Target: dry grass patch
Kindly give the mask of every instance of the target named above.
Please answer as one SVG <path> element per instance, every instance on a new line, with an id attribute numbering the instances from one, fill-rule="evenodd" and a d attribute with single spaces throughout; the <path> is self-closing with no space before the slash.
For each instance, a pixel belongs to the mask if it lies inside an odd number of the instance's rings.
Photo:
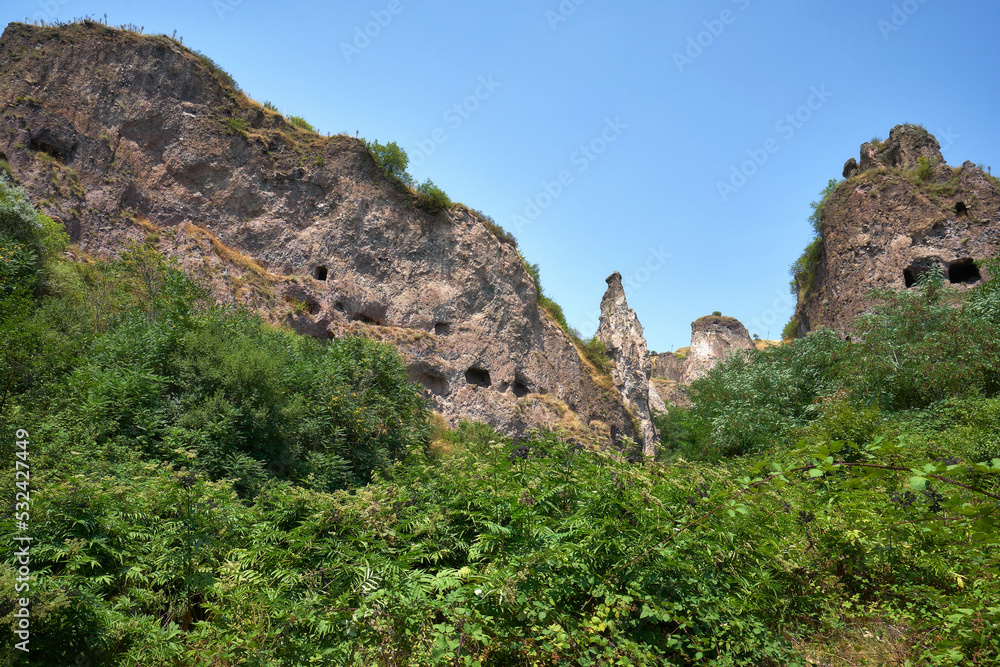
<path id="1" fill-rule="evenodd" d="M 224 261 L 242 270 L 253 284 L 273 295 L 272 284 L 290 279 L 291 277 L 272 273 L 263 268 L 252 258 L 239 251 L 227 246 L 208 230 L 189 222 L 186 227 L 186 231 L 192 236 L 196 237 L 207 238 L 211 245 L 213 252 Z"/>
<path id="2" fill-rule="evenodd" d="M 885 622 L 877 618 L 851 620 L 844 628 L 818 633 L 805 640 L 793 639 L 792 644 L 809 665 L 820 667 L 843 667 L 906 666 L 914 663 L 910 661 L 912 650 L 917 643 L 907 632 L 907 628 Z"/>

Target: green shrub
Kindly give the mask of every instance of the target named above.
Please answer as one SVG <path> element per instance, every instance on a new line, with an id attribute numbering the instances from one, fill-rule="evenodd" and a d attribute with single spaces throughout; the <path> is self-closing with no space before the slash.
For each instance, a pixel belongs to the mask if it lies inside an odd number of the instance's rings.
<path id="1" fill-rule="evenodd" d="M 10 185 L 5 176 L 0 175 L 0 299 L 24 289 L 30 294 L 40 285 L 44 275 L 44 262 L 53 258 L 67 247 L 69 239 L 61 224 L 32 207 L 23 189 Z"/>
<path id="2" fill-rule="evenodd" d="M 389 142 L 386 146 L 376 142 L 366 142 L 369 151 L 375 161 L 382 169 L 386 175 L 407 184 L 413 181 L 407 172 L 409 160 L 405 150 L 395 142 Z"/>
<path id="3" fill-rule="evenodd" d="M 1000 333 L 996 320 L 981 317 L 976 307 L 954 307 L 940 266 L 935 266 L 924 274 L 913 288 L 900 291 L 885 290 L 874 293 L 881 303 L 855 321 L 859 342 L 851 346 L 843 363 L 845 384 L 869 402 L 891 410 L 922 408 L 953 396 L 991 395 L 1000 389 Z M 991 285 L 976 294 L 989 294 L 997 288 Z M 991 298 L 978 297 L 978 303 L 990 302 Z M 986 306 L 981 312 L 991 312 Z"/>
<path id="4" fill-rule="evenodd" d="M 705 431 L 704 425 L 692 417 L 690 408 L 679 406 L 671 406 L 666 413 L 654 412 L 653 419 L 655 425 L 660 434 L 660 450 L 658 459 L 662 461 L 670 461 L 676 457 L 680 457 L 691 460 L 696 460 L 704 456 L 698 449 L 699 440 L 704 441 Z"/>
<path id="5" fill-rule="evenodd" d="M 830 198 L 840 184 L 836 179 L 830 179 L 821 194 L 820 200 L 810 204 L 812 210 L 809 219 L 814 233 L 814 237 L 797 260 L 790 266 L 790 272 L 792 276 L 791 287 L 793 294 L 801 298 L 810 293 L 815 285 L 815 280 L 822 257 L 823 246 L 822 231 L 822 219 L 825 208 Z"/>
<path id="6" fill-rule="evenodd" d="M 229 117 L 225 121 L 225 125 L 227 134 L 247 138 L 248 136 L 249 127 L 246 121 L 242 119 Z"/>
<path id="7" fill-rule="evenodd" d="M 705 435 L 700 447 L 703 456 L 712 457 L 736 455 L 769 450 L 786 442 L 788 437 L 818 416 L 817 398 L 832 394 L 838 387 L 835 360 L 845 344 L 834 331 L 821 329 L 794 343 L 733 355 L 710 370 L 707 374 L 690 385 L 689 394 L 694 404 L 690 415 L 704 426 L 695 430 Z"/>
<path id="8" fill-rule="evenodd" d="M 278 108 L 273 103 L 269 101 L 265 101 L 262 106 L 263 106 L 263 108 L 277 113 L 278 112 Z"/>
<path id="9" fill-rule="evenodd" d="M 799 322 L 797 317 L 793 313 L 793 315 L 787 324 L 783 327 L 782 334 L 782 340 L 789 340 L 797 338 L 799 333 Z"/>
<path id="10" fill-rule="evenodd" d="M 417 388 L 408 382 L 404 365 L 395 349 L 362 338 L 322 342 L 276 330 L 249 313 L 204 305 L 205 291 L 147 246 L 134 246 L 92 280 L 106 291 L 90 301 L 91 312 L 82 318 L 95 322 L 73 367 L 45 388 L 45 410 L 33 417 L 38 429 L 52 445 L 101 452 L 111 460 L 140 456 L 168 460 L 214 479 L 231 478 L 242 493 L 254 493 L 268 479 L 291 479 L 304 486 L 329 489 L 360 485 L 376 470 L 389 466 L 405 447 L 426 437 L 427 413 Z"/>
<path id="11" fill-rule="evenodd" d="M 607 374 L 611 372 L 611 363 L 604 343 L 594 337 L 584 341 L 580 341 L 585 357 L 601 372 Z M 579 341 L 579 334 L 573 336 L 574 339 Z M 571 333 L 576 334 L 575 330 Z"/>
<path id="12" fill-rule="evenodd" d="M 438 212 L 446 210 L 452 206 L 452 202 L 445 192 L 434 184 L 429 178 L 426 181 L 417 186 L 416 190 L 420 200 L 420 205 L 427 210 L 431 212 Z"/>
<path id="13" fill-rule="evenodd" d="M 927 156 L 920 156 L 917 160 L 917 166 L 915 170 L 915 176 L 920 181 L 928 181 L 933 175 L 933 166 Z"/>
<path id="14" fill-rule="evenodd" d="M 222 68 L 212 59 L 199 51 L 195 50 L 192 52 L 201 65 L 205 67 L 221 86 L 231 89 L 239 93 L 240 89 L 233 77 L 227 71 Z"/>
<path id="15" fill-rule="evenodd" d="M 501 226 L 490 216 L 478 210 L 473 210 L 473 215 L 480 220 L 489 231 L 502 243 L 506 243 L 516 248 L 518 245 L 517 240 L 512 234 L 508 232 Z"/>
<path id="16" fill-rule="evenodd" d="M 536 302 L 538 306 L 548 313 L 563 330 L 565 332 L 571 335 L 571 329 L 568 324 L 561 306 L 546 295 L 540 281 L 539 267 L 538 264 L 531 264 L 524 260 L 525 267 L 535 284 L 536 288 Z"/>
<path id="17" fill-rule="evenodd" d="M 825 187 L 820 193 L 820 197 L 819 201 L 811 202 L 812 213 L 810 215 L 809 220 L 813 230 L 816 235 L 820 235 L 822 231 L 822 217 L 827 203 L 832 195 L 838 187 L 841 181 L 834 179 L 830 179 Z"/>
<path id="18" fill-rule="evenodd" d="M 288 119 L 289 123 L 298 128 L 312 133 L 316 133 L 317 131 L 312 125 L 303 118 L 298 116 L 289 116 Z"/>

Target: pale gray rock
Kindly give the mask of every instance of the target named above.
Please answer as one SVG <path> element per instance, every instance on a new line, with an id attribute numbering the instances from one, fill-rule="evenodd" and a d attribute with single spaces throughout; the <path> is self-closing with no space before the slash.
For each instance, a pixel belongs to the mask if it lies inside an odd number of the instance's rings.
<path id="1" fill-rule="evenodd" d="M 718 363 L 736 352 L 754 349 L 754 344 L 746 328 L 735 318 L 724 316 L 713 315 L 700 318 L 692 323 L 692 339 L 690 349 L 685 360 L 681 383 L 688 384 L 702 377 Z"/>
<path id="2" fill-rule="evenodd" d="M 612 378 L 615 386 L 627 406 L 632 410 L 642 435 L 643 455 L 652 457 L 656 455 L 659 437 L 651 416 L 651 401 L 666 410 L 662 400 L 651 383 L 652 367 L 641 324 L 633 310 L 628 305 L 620 273 L 616 272 L 607 278 L 608 288 L 602 300 L 600 322 L 595 338 L 602 343 L 613 365 Z"/>

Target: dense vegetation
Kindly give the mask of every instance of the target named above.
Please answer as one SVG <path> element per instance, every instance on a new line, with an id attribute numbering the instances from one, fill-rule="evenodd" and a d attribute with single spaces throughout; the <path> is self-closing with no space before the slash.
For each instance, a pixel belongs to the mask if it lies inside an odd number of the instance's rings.
<path id="1" fill-rule="evenodd" d="M 428 414 L 394 349 L 359 338 L 316 342 L 266 324 L 251 314 L 207 303 L 204 289 L 147 246 L 131 246 L 115 262 L 66 262 L 57 256 L 68 240 L 14 189 L 0 183 L 0 428 L 6 460 L 13 469 L 16 428 L 30 432 L 31 654 L 0 644 L 2 664 L 55 665 L 806 665 L 806 657 L 838 664 L 994 664 L 1000 655 L 996 515 L 1000 508 L 1000 336 L 1000 287 L 993 280 L 958 298 L 931 273 L 912 291 L 884 294 L 884 306 L 863 321 L 853 343 L 826 332 L 724 362 L 692 387 L 694 407 L 659 417 L 666 445 L 662 462 L 630 463 L 618 454 L 542 431 L 514 443 L 480 423 L 449 429 Z M 0 616 L 14 629 L 16 545 L 7 544 L 0 573 Z M 5 485 L 4 530 L 16 535 L 14 486 Z"/>

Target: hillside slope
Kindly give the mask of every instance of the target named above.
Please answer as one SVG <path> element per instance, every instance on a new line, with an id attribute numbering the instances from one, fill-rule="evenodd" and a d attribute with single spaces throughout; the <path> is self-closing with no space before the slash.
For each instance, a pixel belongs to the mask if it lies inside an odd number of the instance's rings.
<path id="1" fill-rule="evenodd" d="M 462 418 L 487 420 L 508 435 L 522 435 L 533 426 L 560 425 L 579 434 L 614 442 L 627 435 L 639 443 L 643 438 L 616 391 L 581 358 L 571 339 L 536 305 L 537 289 L 515 247 L 498 239 L 475 214 L 459 205 L 443 212 L 429 212 L 412 190 L 385 176 L 363 141 L 342 135 L 325 137 L 289 123 L 285 118 L 244 96 L 224 71 L 167 36 L 144 36 L 90 22 L 52 28 L 9 24 L 0 39 L 0 158 L 46 212 L 63 223 L 80 249 L 98 256 L 114 256 L 128 240 L 150 242 L 211 285 L 218 300 L 245 304 L 304 333 L 321 337 L 358 333 L 395 343 L 408 361 L 411 379 L 422 384 L 435 409 L 452 421 Z"/>

